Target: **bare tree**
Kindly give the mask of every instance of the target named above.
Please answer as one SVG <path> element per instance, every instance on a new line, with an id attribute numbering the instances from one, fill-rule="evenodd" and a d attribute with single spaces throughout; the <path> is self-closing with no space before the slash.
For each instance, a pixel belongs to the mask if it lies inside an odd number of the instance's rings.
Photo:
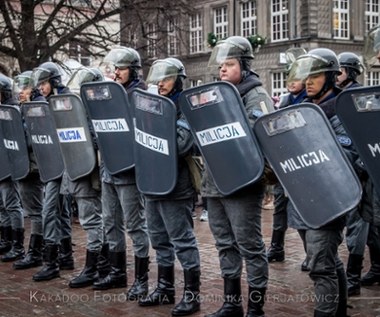
<path id="1" fill-rule="evenodd" d="M 32 68 L 47 60 L 53 60 L 58 56 L 70 56 L 70 49 L 76 46 L 80 47 L 82 53 L 95 58 L 103 56 L 112 45 L 117 44 L 129 45 L 139 49 L 146 45 L 146 40 L 150 35 L 146 28 L 147 23 L 156 21 L 159 35 L 168 32 L 166 28 L 157 22 L 161 21 L 168 21 L 173 17 L 191 11 L 190 1 L 186 0 L 173 1 L 169 0 L 38 0 L 1 0 L 0 5 L 0 54 L 17 60 L 21 71 Z M 115 25 L 109 22 L 113 20 L 117 21 Z M 123 35 L 133 33 L 134 36 Z M 120 15 L 123 17 L 120 24 Z M 157 40 L 157 31 L 154 38 Z"/>

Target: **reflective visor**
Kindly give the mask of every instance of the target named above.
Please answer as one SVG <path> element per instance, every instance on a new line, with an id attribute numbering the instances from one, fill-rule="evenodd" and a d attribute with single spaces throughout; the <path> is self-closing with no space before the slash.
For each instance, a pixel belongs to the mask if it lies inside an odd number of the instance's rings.
<path id="1" fill-rule="evenodd" d="M 166 62 L 162 60 L 163 61 L 157 61 L 152 65 L 150 69 L 147 77 L 146 82 L 150 84 L 156 84 L 160 81 L 164 79 L 172 77 L 176 80 L 178 73 L 178 68 L 173 65 Z"/>
<path id="2" fill-rule="evenodd" d="M 236 58 L 240 58 L 242 54 L 242 53 L 245 49 L 242 46 L 224 42 L 220 42 L 220 43 L 216 45 L 213 49 L 208 63 L 208 67 L 213 68 L 218 67 L 227 59 Z"/>
<path id="3" fill-rule="evenodd" d="M 380 27 L 377 27 L 370 30 L 365 39 L 363 55 L 365 67 L 370 68 L 376 64 L 378 60 L 377 61 L 377 56 L 379 52 L 380 48 Z"/>
<path id="4" fill-rule="evenodd" d="M 116 67 L 126 67 L 124 68 L 131 66 L 131 65 L 136 63 L 136 59 L 133 55 L 131 51 L 125 48 L 114 48 L 106 55 L 103 61 L 103 63 L 108 63 L 112 64 Z"/>
<path id="5" fill-rule="evenodd" d="M 24 89 L 29 87 L 33 87 L 33 82 L 31 76 L 27 76 L 19 75 L 15 77 L 14 81 L 14 85 L 19 89 Z"/>
<path id="6" fill-rule="evenodd" d="M 12 88 L 13 94 L 14 96 L 18 96 L 22 90 L 31 89 L 34 87 L 33 82 L 30 76 L 19 75 L 17 76 L 16 76 L 13 82 Z"/>
<path id="7" fill-rule="evenodd" d="M 40 85 L 42 82 L 47 81 L 50 79 L 50 72 L 45 69 L 36 67 L 38 68 L 36 68 L 34 69 L 32 75 L 32 79 L 36 86 Z"/>
<path id="8" fill-rule="evenodd" d="M 85 83 L 86 82 L 90 82 L 94 80 L 96 76 L 95 75 L 91 70 L 83 68 L 79 69 L 77 69 L 73 74 L 67 84 L 67 86 L 71 91 L 75 92 L 79 92 L 80 90 L 81 84 Z"/>
<path id="9" fill-rule="evenodd" d="M 321 73 L 327 71 L 331 71 L 331 66 L 328 61 L 318 56 L 312 55 L 303 55 L 296 60 L 292 65 L 289 73 L 287 81 L 292 82 L 299 80 L 305 80 L 309 76 L 315 74 Z"/>

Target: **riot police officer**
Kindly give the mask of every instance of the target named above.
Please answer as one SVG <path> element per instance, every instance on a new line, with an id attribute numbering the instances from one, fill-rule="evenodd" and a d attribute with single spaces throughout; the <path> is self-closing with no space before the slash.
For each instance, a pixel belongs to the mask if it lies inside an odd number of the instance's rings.
<path id="1" fill-rule="evenodd" d="M 347 276 L 348 296 L 359 295 L 361 286 L 360 279 L 364 256 L 366 242 L 368 234 L 369 224 L 360 216 L 360 206 L 352 210 L 347 214 L 346 225 L 346 242 L 349 253 L 346 272 Z M 338 55 L 338 60 L 340 65 L 341 75 L 337 76 L 337 86 L 344 90 L 361 86 L 357 81 L 357 77 L 360 76 L 364 69 L 361 61 L 357 55 L 351 52 L 344 52 Z M 364 169 L 362 163 L 358 162 L 355 167 L 364 187 L 368 179 L 368 175 Z"/>
<path id="2" fill-rule="evenodd" d="M 247 316 L 264 316 L 264 303 L 268 280 L 268 263 L 261 230 L 261 204 L 264 194 L 266 184 L 262 179 L 239 190 L 227 196 L 220 193 L 207 167 L 202 179 L 202 196 L 207 198 L 209 217 L 209 225 L 216 242 L 216 247 L 218 251 L 221 271 L 224 282 L 224 304 L 218 311 L 207 315 L 208 317 L 243 316 L 244 312 L 241 301 L 241 280 L 243 261 L 245 261 L 249 289 L 248 298 Z M 218 42 L 212 52 L 209 62 L 209 67 L 215 67 L 219 69 L 219 76 L 222 81 L 227 81 L 233 84 L 238 90 L 252 126 L 258 116 L 262 115 L 264 111 L 272 112 L 274 109 L 272 100 L 262 85 L 258 75 L 250 69 L 250 65 L 253 58 L 253 51 L 250 43 L 245 37 L 233 36 Z"/>
<path id="3" fill-rule="evenodd" d="M 367 240 L 367 245 L 369 249 L 370 261 L 370 269 L 361 279 L 361 285 L 366 286 L 371 286 L 375 284 L 380 284 L 380 196 L 370 177 L 363 188 L 363 195 L 361 213 L 364 220 L 370 223 Z M 380 24 L 369 31 L 365 40 L 364 61 L 368 68 L 371 68 L 376 62 L 380 61 Z"/>
<path id="4" fill-rule="evenodd" d="M 44 265 L 42 269 L 32 276 L 34 281 L 44 281 L 59 277 L 59 270 L 70 270 L 74 269 L 74 260 L 72 254 L 71 225 L 71 198 L 67 195 L 61 195 L 62 177 L 57 179 L 50 181 L 45 184 L 45 195 L 42 213 L 44 244 L 45 242 L 44 253 Z M 70 93 L 69 89 L 62 84 L 62 75 L 56 63 L 46 61 L 33 70 L 32 78 L 40 93 L 48 100 L 51 95 L 57 94 Z"/>
<path id="5" fill-rule="evenodd" d="M 3 254 L 1 261 L 6 262 L 13 261 L 21 258 L 25 255 L 24 246 L 24 218 L 20 200 L 15 184 L 10 177 L 9 177 L 0 181 L 0 221 L 1 219 L 0 228 L 1 233 L 0 250 L 0 254 Z M 12 91 L 12 84 L 10 78 L 0 73 L 0 104 L 9 105 L 16 105 L 17 101 L 13 98 Z"/>
<path id="6" fill-rule="evenodd" d="M 338 55 L 338 60 L 340 64 L 340 68 L 342 73 L 341 75 L 337 76 L 337 83 L 336 81 L 337 86 L 343 89 L 353 88 L 362 86 L 357 82 L 357 77 L 361 75 L 364 69 L 364 68 L 358 56 L 351 52 L 344 52 Z"/>
<path id="7" fill-rule="evenodd" d="M 35 156 L 32 150 L 30 137 L 28 133 L 26 133 L 29 154 L 30 168 L 29 174 L 24 178 L 17 182 L 21 200 L 24 210 L 30 218 L 31 224 L 31 229 L 28 252 L 24 258 L 17 261 L 13 264 L 13 269 L 26 269 L 36 267 L 42 265 L 43 230 L 42 229 L 42 212 L 44 192 L 44 185 L 40 178 Z M 32 101 L 44 101 L 46 100 L 33 85 L 32 80 L 32 71 L 29 70 L 21 73 L 14 78 L 13 89 L 15 96 L 17 93 L 20 107 L 22 109 L 24 103 Z"/>
<path id="8" fill-rule="evenodd" d="M 86 232 L 87 236 L 86 255 L 85 266 L 79 275 L 70 281 L 69 287 L 74 288 L 86 287 L 92 285 L 94 281 L 105 276 L 109 273 L 108 254 L 108 246 L 104 240 L 104 228 L 102 216 L 100 175 L 98 163 L 89 174 L 73 181 L 67 178 L 67 192 L 73 196 L 77 204 L 78 209 L 79 221 L 82 227 Z M 100 70 L 96 68 L 91 68 L 81 67 L 76 70 L 69 79 L 67 86 L 71 92 L 79 93 L 81 85 L 86 82 L 103 81 L 104 77 Z M 94 147 L 96 144 L 95 135 L 90 124 L 90 132 L 92 132 Z"/>
<path id="9" fill-rule="evenodd" d="M 104 224 L 107 242 L 109 243 L 109 259 L 111 267 L 111 271 L 108 275 L 94 283 L 94 289 L 103 290 L 111 288 L 119 288 L 126 287 L 127 283 L 126 266 L 126 245 L 125 230 L 131 238 L 133 245 L 135 265 L 135 281 L 128 291 L 127 296 L 129 300 L 135 300 L 148 293 L 149 243 L 149 239 L 144 211 L 141 196 L 136 186 L 135 173 L 133 168 L 116 174 L 112 176 L 103 165 L 101 169 L 102 185 L 102 207 Z M 141 68 L 141 61 L 139 53 L 135 49 L 124 47 L 119 47 L 111 50 L 103 61 L 112 64 L 108 66 L 114 67 L 115 81 L 122 85 L 128 94 L 134 88 L 146 89 L 145 83 L 140 77 L 139 72 Z"/>
<path id="10" fill-rule="evenodd" d="M 287 215 L 286 208 L 288 201 L 288 197 L 285 196 L 284 190 L 280 183 L 277 182 L 274 186 L 273 190 L 274 200 L 273 225 L 272 226 L 272 237 L 270 246 L 267 251 L 268 262 L 281 262 L 285 260 L 285 249 L 284 251 L 285 234 L 288 227 L 287 222 Z M 304 82 L 301 80 L 295 80 L 287 83 L 287 87 L 288 93 L 280 96 L 280 100 L 277 107 L 280 109 L 292 105 L 300 103 L 306 98 L 306 91 Z M 289 73 L 292 64 L 299 55 L 307 53 L 305 49 L 299 48 L 291 48 L 286 51 L 285 54 L 287 62 L 286 68 L 286 72 Z M 308 259 L 306 259 L 301 266 L 301 270 L 305 271 L 308 270 Z"/>
<path id="11" fill-rule="evenodd" d="M 184 293 L 182 299 L 172 310 L 172 316 L 183 316 L 192 314 L 200 309 L 199 293 L 200 289 L 200 258 L 197 244 L 193 229 L 193 222 L 191 214 L 195 192 L 191 180 L 189 170 L 185 157 L 190 154 L 193 144 L 191 133 L 177 105 L 177 124 L 176 137 L 178 156 L 178 176 L 174 189 L 166 195 L 145 195 L 148 230 L 152 246 L 155 250 L 158 268 L 157 285 L 154 291 L 139 301 L 139 306 L 151 306 L 163 304 L 171 304 L 175 303 L 174 268 L 175 254 L 184 270 Z M 147 79 L 147 83 L 156 84 L 160 95 L 170 98 L 176 104 L 180 93 L 183 89 L 183 82 L 186 77 L 185 69 L 181 61 L 175 58 L 168 58 L 156 61 L 151 66 Z"/>
<path id="12" fill-rule="evenodd" d="M 347 302 L 347 282 L 343 264 L 338 255 L 338 248 L 343 240 L 343 229 L 345 225 L 345 216 L 340 217 L 317 229 L 310 228 L 300 217 L 290 202 L 287 207 L 289 224 L 293 228 L 304 231 L 307 255 L 310 259 L 309 265 L 310 269 L 309 277 L 313 280 L 316 297 L 314 316 L 346 316 Z M 301 79 L 305 81 L 307 96 L 305 101 L 314 103 L 324 111 L 348 158 L 353 164 L 357 158 L 351 141 L 346 134 L 335 112 L 335 100 L 341 90 L 335 86 L 337 76 L 341 74 L 338 58 L 334 52 L 325 48 L 318 48 L 310 51 L 306 54 L 299 56 L 292 66 L 288 80 Z M 339 303 L 329 298 L 339 298 Z"/>

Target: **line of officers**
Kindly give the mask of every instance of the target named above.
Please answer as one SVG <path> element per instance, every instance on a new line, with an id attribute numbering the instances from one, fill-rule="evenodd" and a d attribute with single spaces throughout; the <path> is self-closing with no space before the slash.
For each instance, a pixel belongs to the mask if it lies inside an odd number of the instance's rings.
<path id="1" fill-rule="evenodd" d="M 177 125 L 178 177 L 174 188 L 170 193 L 161 195 L 141 195 L 136 186 L 136 177 L 134 168 L 115 174 L 109 173 L 102 159 L 92 173 L 75 181 L 70 180 L 65 172 L 61 177 L 44 183 L 40 178 L 38 169 L 41 164 L 29 147 L 30 171 L 26 177 L 16 182 L 8 178 L 1 180 L 1 239 L 0 250 L 3 262 L 12 261 L 14 269 L 25 269 L 42 266 L 41 270 L 33 275 L 33 281 L 45 281 L 59 277 L 60 270 L 70 270 L 75 267 L 72 253 L 71 210 L 74 200 L 77 205 L 80 223 L 87 236 L 85 267 L 80 274 L 70 281 L 69 288 L 92 287 L 97 290 L 127 287 L 125 232 L 131 238 L 134 252 L 135 278 L 127 293 L 128 300 L 137 300 L 141 307 L 166 304 L 176 304 L 170 313 L 174 316 L 190 315 L 200 310 L 200 293 L 201 269 L 199 252 L 191 215 L 195 193 L 187 158 L 195 149 L 190 129 L 179 109 L 178 102 L 186 75 L 184 65 L 176 58 L 159 59 L 153 63 L 145 82 L 140 76 L 141 60 L 137 51 L 127 47 L 119 47 L 111 50 L 104 60 L 114 67 L 114 80 L 125 88 L 127 94 L 136 88 L 147 90 L 149 83 L 156 87 L 159 95 L 169 98 L 177 107 Z M 343 240 L 344 226 L 365 235 L 354 222 L 361 218 L 356 210 L 351 212 L 348 218 L 341 217 L 318 229 L 309 228 L 298 216 L 279 184 L 275 182 L 276 196 L 272 242 L 267 254 L 261 231 L 261 209 L 267 183 L 273 184 L 273 175 L 268 167 L 260 180 L 226 196 L 219 191 L 207 167 L 203 172 L 201 194 L 207 200 L 210 228 L 216 242 L 224 286 L 224 301 L 220 309 L 206 316 L 212 317 L 231 316 L 264 316 L 265 295 L 268 283 L 268 261 L 284 261 L 284 237 L 287 224 L 299 230 L 307 256 L 307 269 L 313 282 L 316 296 L 314 316 L 347 316 L 347 276 L 338 254 L 338 247 Z M 333 102 L 341 90 L 336 85 L 337 78 L 347 75 L 343 82 L 346 87 L 350 78 L 354 83 L 361 64 L 350 59 L 348 65 L 340 64 L 335 53 L 327 48 L 318 48 L 291 59 L 287 102 L 282 101 L 281 108 L 304 100 L 320 106 L 336 131 L 343 132 L 334 111 Z M 233 36 L 216 43 L 208 64 L 218 71 L 220 80 L 233 84 L 241 97 L 251 125 L 264 113 L 276 111 L 273 102 L 257 75 L 251 68 L 251 62 L 254 57 L 251 45 L 246 38 Z M 72 92 L 83 83 L 104 80 L 102 73 L 96 68 L 82 68 L 75 72 L 67 86 L 63 85 L 61 73 L 54 62 L 45 62 L 32 71 L 22 73 L 13 80 L 19 100 L 14 100 L 11 80 L 0 74 L 1 104 L 23 106 L 23 102 L 47 100 L 53 95 L 70 93 L 70 83 L 74 83 Z M 180 302 L 175 303 L 174 265 L 176 256 L 182 266 L 184 277 L 184 291 Z M 148 288 L 149 254 L 150 245 L 156 251 L 157 285 L 150 293 Z M 371 251 L 370 285 L 380 280 L 380 252 Z M 24 251 L 23 208 L 31 220 L 31 232 L 28 251 Z M 350 251 L 349 267 L 356 264 L 356 271 L 350 273 L 358 275 L 364 251 L 364 246 L 358 251 Z M 248 286 L 247 307 L 243 307 L 241 283 L 244 260 Z M 367 195 L 372 195 L 371 211 L 377 196 L 368 176 L 365 183 Z M 302 72 L 303 78 L 300 91 L 292 91 Z M 366 237 L 356 239 L 357 232 L 350 236 L 347 229 L 347 240 L 366 241 Z M 341 145 L 350 154 L 353 150 L 351 144 Z M 343 56 L 355 57 L 350 52 Z M 372 220 L 374 228 L 379 225 Z"/>

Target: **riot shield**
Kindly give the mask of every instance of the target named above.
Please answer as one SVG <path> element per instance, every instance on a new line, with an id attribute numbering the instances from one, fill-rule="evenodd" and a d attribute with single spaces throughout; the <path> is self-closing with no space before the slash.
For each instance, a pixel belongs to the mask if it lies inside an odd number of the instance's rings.
<path id="1" fill-rule="evenodd" d="M 337 140 L 336 136 L 323 112 L 318 106 L 308 103 L 304 103 L 286 108 L 261 117 L 255 122 L 254 129 L 264 154 L 287 193 L 295 208 L 306 224 L 312 228 L 318 228 L 340 216 L 353 208 L 359 203 L 361 196 L 361 186 L 351 165 Z"/>
<path id="2" fill-rule="evenodd" d="M 261 177 L 264 167 L 264 161 L 256 139 L 251 128 L 241 99 L 235 87 L 227 82 L 215 82 L 188 89 L 182 92 L 179 99 L 180 107 L 191 127 L 193 135 L 218 189 L 224 195 L 228 195 L 249 184 L 253 183 Z"/>
<path id="3" fill-rule="evenodd" d="M 29 159 L 25 133 L 23 126 L 22 116 L 18 107 L 14 106 L 0 105 L 0 120 L 2 141 L 8 156 L 11 175 L 13 180 L 19 180 L 27 176 L 29 172 Z"/>
<path id="4" fill-rule="evenodd" d="M 32 145 L 33 151 L 36 157 L 37 164 L 39 169 L 40 177 L 43 182 L 48 182 L 62 176 L 64 169 L 64 164 L 60 149 L 59 142 L 56 130 L 54 119 L 50 111 L 48 103 L 43 101 L 39 102 L 32 102 L 24 103 L 22 107 L 22 111 Z"/>
<path id="5" fill-rule="evenodd" d="M 4 145 L 4 141 L 3 143 L 4 138 L 2 134 L 2 129 L 0 129 L 0 181 L 1 181 L 11 176 L 11 167 L 10 167 L 8 154 Z M 0 114 L 1 116 L 1 112 Z"/>
<path id="6" fill-rule="evenodd" d="M 380 128 L 379 124 L 380 120 L 380 86 L 373 87 L 363 87 L 352 89 L 347 89 L 339 94 L 336 103 L 336 111 L 346 131 L 350 136 L 360 157 L 376 188 L 380 193 Z"/>
<path id="7" fill-rule="evenodd" d="M 105 82 L 92 82 L 81 84 L 81 99 L 86 108 L 96 134 L 99 148 L 105 167 L 111 175 L 130 169 L 134 167 L 134 156 L 133 149 L 134 145 L 133 122 L 127 94 L 124 88 L 116 82 L 107 81 Z"/>
<path id="8" fill-rule="evenodd" d="M 66 172 L 67 172 L 69 179 L 73 181 L 78 179 L 91 173 L 96 164 L 96 157 L 91 134 L 89 128 L 89 123 L 85 109 L 79 97 L 73 94 L 52 95 L 49 99 L 49 103 L 50 109 L 54 118 Z"/>
<path id="9" fill-rule="evenodd" d="M 144 91 L 140 89 L 135 89 L 131 94 L 131 102 L 134 106 L 135 120 L 135 147 L 134 151 L 135 155 L 135 161 L 136 181 L 139 191 L 145 194 L 150 194 L 161 195 L 169 193 L 173 190 L 177 180 L 177 151 L 176 128 L 176 120 L 177 114 L 176 107 L 170 99 Z"/>

